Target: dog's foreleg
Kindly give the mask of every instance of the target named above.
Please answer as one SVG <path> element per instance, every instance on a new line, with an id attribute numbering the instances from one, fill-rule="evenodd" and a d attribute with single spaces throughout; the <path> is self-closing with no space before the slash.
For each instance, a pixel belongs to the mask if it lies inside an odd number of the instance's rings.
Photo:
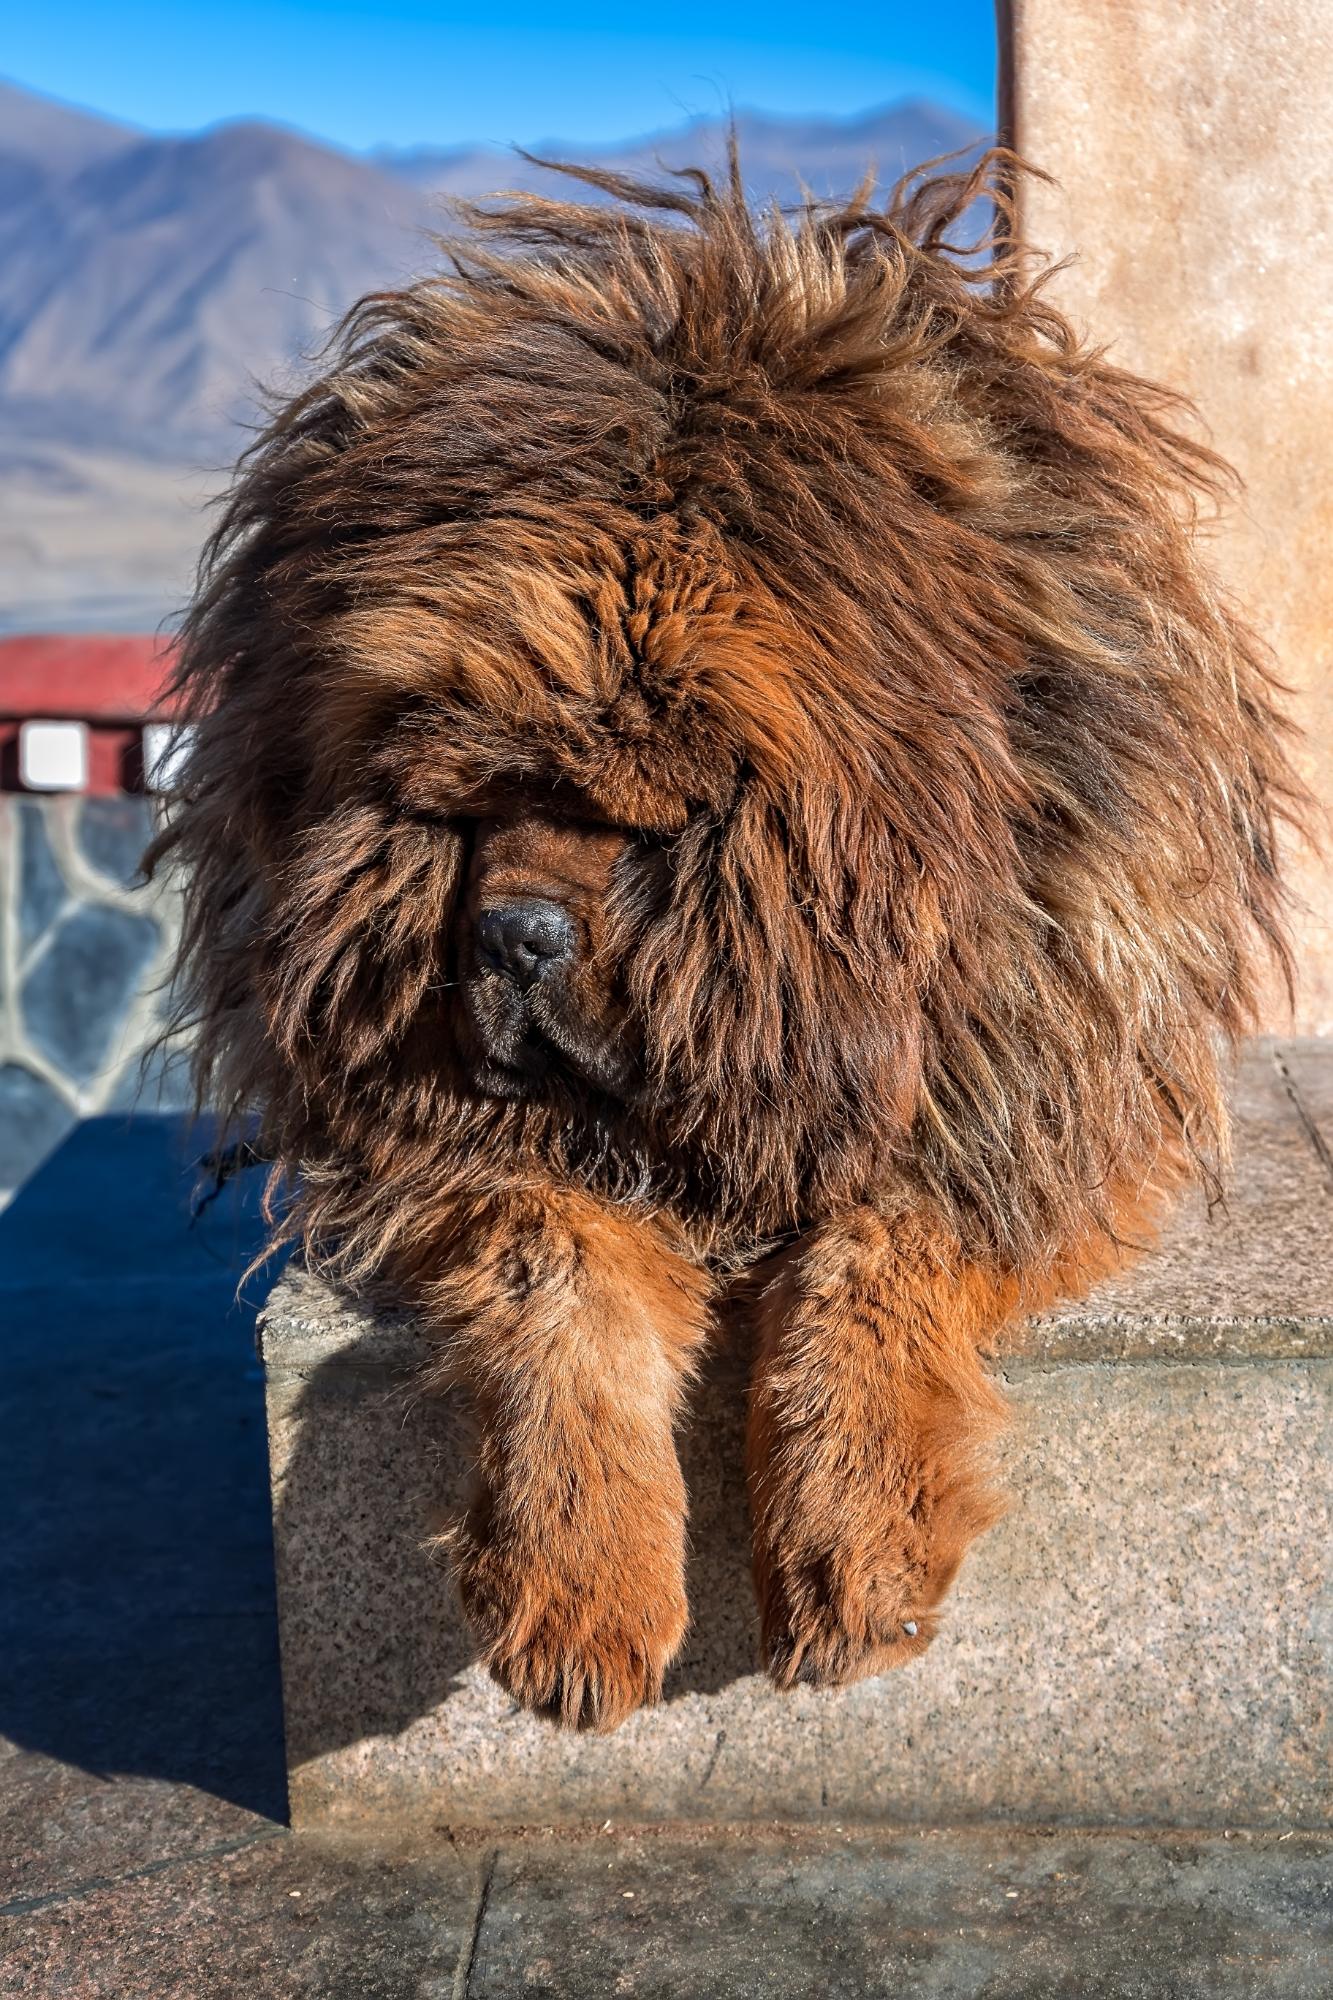
<path id="1" fill-rule="evenodd" d="M 756 1579 L 769 1670 L 780 1685 L 843 1683 L 906 1663 L 926 1647 L 936 1630 L 936 1612 L 969 1543 L 1001 1512 L 987 1482 L 986 1446 L 1003 1417 L 1003 1402 L 981 1368 L 976 1345 L 1014 1309 L 1013 1289 L 964 1264 L 918 1218 L 888 1219 L 860 1209 L 810 1233 L 788 1248 L 758 1303 L 758 1348 L 751 1393 L 747 1451 Z"/>
<path id="2" fill-rule="evenodd" d="M 654 1225 L 567 1191 L 544 1191 L 490 1206 L 470 1232 L 467 1250 L 433 1285 L 433 1306 L 453 1329 L 451 1371 L 471 1385 L 480 1415 L 480 1486 L 468 1519 L 453 1539 L 462 1601 L 494 1675 L 517 1700 L 570 1726 L 608 1729 L 660 1692 L 663 1671 L 681 1644 L 687 1622 L 684 1582 L 685 1492 L 673 1440 L 673 1425 L 708 1316 L 708 1281 Z"/>

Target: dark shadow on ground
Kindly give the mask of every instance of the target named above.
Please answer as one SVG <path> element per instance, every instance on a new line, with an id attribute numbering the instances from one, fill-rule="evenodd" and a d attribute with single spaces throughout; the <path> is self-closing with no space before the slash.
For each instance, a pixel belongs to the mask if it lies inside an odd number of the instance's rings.
<path id="1" fill-rule="evenodd" d="M 0 1501 L 0 1732 L 20 1745 L 94 1772 L 141 1775 L 181 1782 L 278 1819 L 286 1810 L 262 1379 L 253 1344 L 254 1311 L 272 1279 L 255 1275 L 236 1299 L 237 1280 L 262 1239 L 257 1172 L 239 1176 L 191 1229 L 192 1165 L 207 1139 L 180 1117 L 146 1115 L 93 1119 L 78 1127 L 0 1216 Z"/>

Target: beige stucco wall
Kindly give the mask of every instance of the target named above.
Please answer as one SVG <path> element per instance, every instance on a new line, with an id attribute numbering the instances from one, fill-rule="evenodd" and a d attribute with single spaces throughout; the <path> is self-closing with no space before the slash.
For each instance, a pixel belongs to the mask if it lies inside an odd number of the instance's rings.
<path id="1" fill-rule="evenodd" d="M 1246 502 L 1217 532 L 1217 563 L 1276 652 L 1303 730 L 1305 772 L 1325 808 L 1333 804 L 1333 180 L 1333 0 L 1013 0 L 1001 3 L 1002 122 L 1020 153 L 1058 178 L 1058 188 L 1031 187 L 1023 201 L 1024 238 L 1076 262 L 1056 280 L 1056 298 L 1125 365 L 1181 388 L 1194 398 L 1216 443 L 1244 476 Z M 1327 858 L 1297 858 L 1300 1021 L 1306 1030 L 1333 1034 L 1333 846 Z"/>

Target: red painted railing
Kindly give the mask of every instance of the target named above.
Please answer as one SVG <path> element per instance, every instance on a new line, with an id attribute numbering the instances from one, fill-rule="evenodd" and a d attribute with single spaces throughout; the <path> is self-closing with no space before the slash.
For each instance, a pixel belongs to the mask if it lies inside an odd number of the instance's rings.
<path id="1" fill-rule="evenodd" d="M 171 666 L 170 643 L 148 635 L 23 635 L 0 640 L 0 790 L 24 790 L 22 744 L 25 724 L 42 723 L 75 725 L 83 738 L 82 782 L 70 788 L 94 793 L 138 791 L 145 789 L 145 725 L 170 721 L 171 707 L 161 694 Z M 62 789 L 44 784 L 36 789 Z"/>

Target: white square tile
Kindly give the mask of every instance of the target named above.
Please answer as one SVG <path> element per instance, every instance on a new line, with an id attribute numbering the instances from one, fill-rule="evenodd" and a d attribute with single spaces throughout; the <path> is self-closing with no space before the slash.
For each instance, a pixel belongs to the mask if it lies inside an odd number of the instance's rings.
<path id="1" fill-rule="evenodd" d="M 149 722 L 143 727 L 143 763 L 146 788 L 156 792 L 169 792 L 177 780 L 191 744 L 193 732 L 189 727 L 168 722 Z"/>
<path id="2" fill-rule="evenodd" d="M 79 721 L 53 721 L 29 720 L 21 723 L 19 734 L 19 774 L 22 785 L 28 790 L 77 792 L 87 789 L 89 770 L 88 726 Z"/>

